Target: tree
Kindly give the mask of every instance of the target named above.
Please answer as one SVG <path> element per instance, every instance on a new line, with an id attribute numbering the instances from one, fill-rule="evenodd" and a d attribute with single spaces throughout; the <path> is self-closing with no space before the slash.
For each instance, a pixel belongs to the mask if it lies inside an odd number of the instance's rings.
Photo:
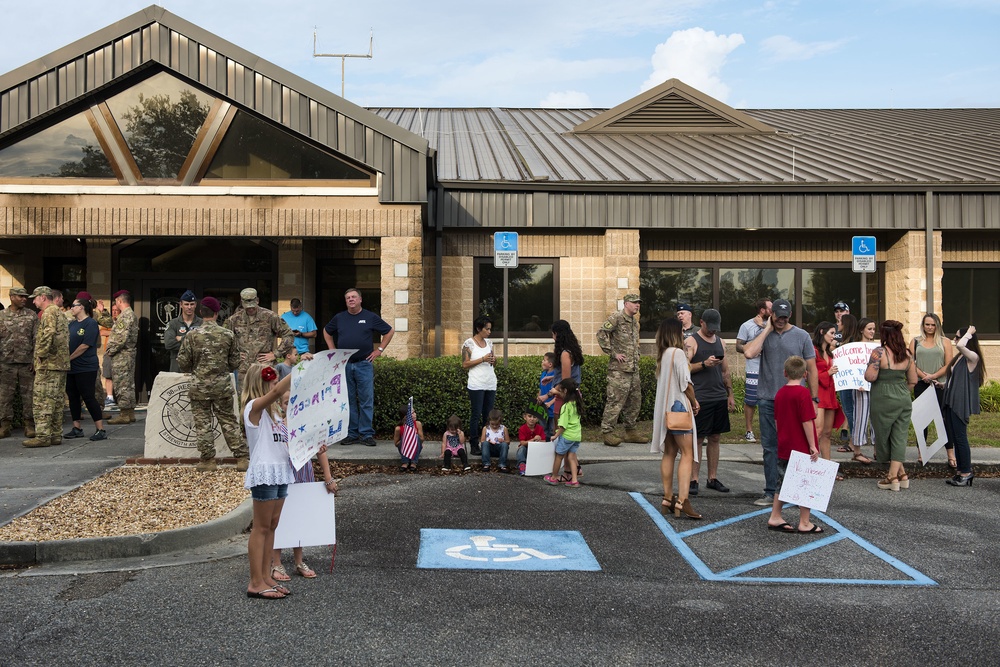
<path id="1" fill-rule="evenodd" d="M 193 91 L 187 89 L 180 91 L 180 101 L 172 103 L 169 94 L 158 94 L 147 97 L 138 95 L 138 104 L 124 112 L 125 134 L 130 149 L 144 179 L 171 179 L 176 178 L 193 145 L 198 132 L 208 115 L 209 105 L 200 103 Z"/>

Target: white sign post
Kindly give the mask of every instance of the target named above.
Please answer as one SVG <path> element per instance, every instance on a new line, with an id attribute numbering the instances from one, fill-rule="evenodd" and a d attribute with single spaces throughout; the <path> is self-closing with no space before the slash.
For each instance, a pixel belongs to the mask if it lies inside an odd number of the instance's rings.
<path id="1" fill-rule="evenodd" d="M 860 315 L 865 318 L 867 311 L 867 274 L 876 272 L 876 238 L 872 236 L 853 236 L 852 241 L 852 270 L 856 273 L 860 273 L 861 303 Z"/>

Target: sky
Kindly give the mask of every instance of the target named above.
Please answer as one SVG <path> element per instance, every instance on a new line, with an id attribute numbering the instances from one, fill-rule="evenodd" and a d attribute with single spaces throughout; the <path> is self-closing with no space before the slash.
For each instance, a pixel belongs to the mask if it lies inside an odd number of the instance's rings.
<path id="1" fill-rule="evenodd" d="M 291 3 L 257 0 L 162 0 L 161 7 L 338 95 L 341 89 L 341 59 L 313 57 L 313 30 L 317 32 L 319 53 L 368 54 L 370 33 L 374 35 L 373 59 L 347 58 L 345 98 L 361 106 L 611 108 L 672 77 L 737 108 L 921 108 L 1000 107 L 1000 0 L 633 0 L 615 7 L 605 0 L 508 0 L 503 4 L 464 0 L 369 0 L 365 2 L 306 0 Z M 41 7 L 22 0 L 0 0 L 0 72 L 7 72 L 145 8 L 149 0 L 46 0 Z"/>

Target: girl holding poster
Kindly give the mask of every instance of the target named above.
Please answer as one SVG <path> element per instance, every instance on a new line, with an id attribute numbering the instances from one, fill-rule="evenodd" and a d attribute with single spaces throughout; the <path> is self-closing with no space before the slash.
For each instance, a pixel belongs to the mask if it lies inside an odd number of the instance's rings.
<path id="1" fill-rule="evenodd" d="M 874 445 L 874 430 L 870 420 L 870 391 L 857 388 L 854 392 L 854 422 L 851 428 L 851 443 L 850 447 L 853 454 L 852 459 L 866 465 L 873 463 L 870 458 L 862 454 L 861 449 L 863 445 L 870 444 Z M 857 337 L 849 342 L 874 343 L 876 328 L 874 320 L 864 318 L 859 321 Z"/>
<path id="2" fill-rule="evenodd" d="M 955 339 L 956 346 L 960 353 L 959 358 L 952 364 L 944 394 L 944 418 L 949 440 L 955 444 L 958 473 L 952 478 L 945 481 L 952 486 L 971 486 L 974 479 L 967 433 L 967 427 L 970 415 L 980 413 L 979 389 L 984 383 L 986 372 L 975 327 L 971 325 L 959 330 Z"/>
<path id="3" fill-rule="evenodd" d="M 274 531 L 278 523 L 288 484 L 294 482 L 294 474 L 289 462 L 287 446 L 287 434 L 281 432 L 282 421 L 276 404 L 284 393 L 290 389 L 291 375 L 278 382 L 276 370 L 269 366 L 254 362 L 243 378 L 240 403 L 244 405 L 243 418 L 251 458 L 243 486 L 251 490 L 253 502 L 253 525 L 248 544 L 248 555 L 250 570 L 250 583 L 246 593 L 249 598 L 273 600 L 284 598 L 292 593 L 274 579 L 270 570 L 274 541 Z"/>

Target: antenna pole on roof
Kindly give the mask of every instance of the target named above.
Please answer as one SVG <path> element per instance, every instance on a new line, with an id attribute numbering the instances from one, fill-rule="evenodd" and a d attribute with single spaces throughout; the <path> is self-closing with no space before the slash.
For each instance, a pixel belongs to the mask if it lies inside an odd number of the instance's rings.
<path id="1" fill-rule="evenodd" d="M 368 54 L 337 54 L 317 53 L 316 49 L 317 45 L 317 34 L 315 26 L 314 29 L 313 37 L 314 39 L 313 58 L 324 57 L 340 58 L 342 62 L 341 70 L 342 82 L 342 91 L 341 96 L 345 98 L 345 62 L 347 58 L 359 58 L 372 59 L 373 55 L 373 28 L 370 32 L 369 49 Z"/>

